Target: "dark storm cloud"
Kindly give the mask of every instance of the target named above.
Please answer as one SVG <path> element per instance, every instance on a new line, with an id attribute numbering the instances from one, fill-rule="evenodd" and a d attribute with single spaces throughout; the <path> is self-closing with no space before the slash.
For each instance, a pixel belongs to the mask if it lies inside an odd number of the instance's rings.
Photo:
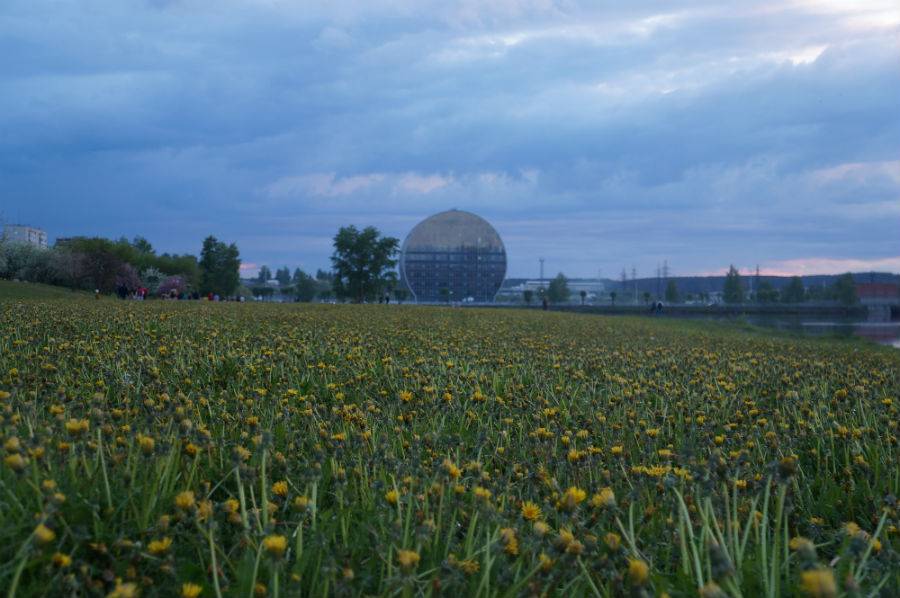
<path id="1" fill-rule="evenodd" d="M 681 272 L 717 270 L 732 261 L 745 266 L 850 259 L 900 265 L 900 85 L 899 10 L 884 2 L 771 3 L 631 3 L 624 11 L 611 4 L 507 0 L 490 3 L 232 1 L 212 4 L 188 0 L 133 2 L 92 1 L 59 3 L 13 1 L 0 8 L 0 208 L 5 218 L 41 224 L 52 234 L 146 235 L 162 249 L 193 252 L 208 232 L 239 243 L 247 262 L 325 267 L 330 237 L 342 223 L 373 224 L 401 238 L 417 220 L 439 209 L 471 209 L 493 221 L 508 244 L 512 276 L 533 274 L 538 256 L 571 275 L 610 274 L 634 263 L 644 274 L 665 258 Z"/>

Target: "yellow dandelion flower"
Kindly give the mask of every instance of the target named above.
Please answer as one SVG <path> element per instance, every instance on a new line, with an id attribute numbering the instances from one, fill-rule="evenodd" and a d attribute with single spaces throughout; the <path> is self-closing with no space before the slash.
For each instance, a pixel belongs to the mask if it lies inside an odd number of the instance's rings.
<path id="1" fill-rule="evenodd" d="M 461 474 L 460 468 L 448 458 L 444 460 L 443 465 L 444 468 L 450 478 L 455 479 L 459 478 Z"/>
<path id="2" fill-rule="evenodd" d="M 213 505 L 212 501 L 208 500 L 201 500 L 197 505 L 197 516 L 200 521 L 204 521 L 211 517 L 213 513 Z M 277 507 L 273 507 L 272 511 L 276 510 Z"/>
<path id="3" fill-rule="evenodd" d="M 539 560 L 542 571 L 546 572 L 550 570 L 553 566 L 555 561 L 545 553 L 541 552 L 539 556 Z"/>
<path id="4" fill-rule="evenodd" d="M 539 536 L 543 536 L 550 532 L 550 526 L 546 523 L 542 521 L 535 521 L 532 527 L 535 533 Z"/>
<path id="5" fill-rule="evenodd" d="M 197 598 L 201 594 L 203 589 L 200 585 L 192 583 L 184 583 L 182 585 L 181 594 L 182 598 Z"/>
<path id="6" fill-rule="evenodd" d="M 304 495 L 296 497 L 293 502 L 293 508 L 296 510 L 301 512 L 306 511 L 309 505 L 310 501 L 308 497 Z"/>
<path id="7" fill-rule="evenodd" d="M 73 418 L 66 421 L 65 426 L 68 433 L 73 436 L 78 436 L 89 430 L 89 421 L 86 419 L 77 419 Z"/>
<path id="8" fill-rule="evenodd" d="M 638 587 L 645 585 L 649 578 L 649 567 L 645 561 L 633 558 L 628 560 L 628 566 L 627 577 L 631 585 Z"/>
<path id="9" fill-rule="evenodd" d="M 836 598 L 838 594 L 837 586 L 833 572 L 829 569 L 812 569 L 801 573 L 799 586 L 802 594 L 810 598 Z"/>
<path id="10" fill-rule="evenodd" d="M 504 552 L 511 556 L 517 556 L 519 551 L 518 544 L 518 540 L 516 536 L 514 528 L 502 528 L 500 531 L 500 538 L 504 545 Z"/>
<path id="11" fill-rule="evenodd" d="M 281 558 L 284 554 L 287 548 L 287 540 L 285 536 L 281 535 L 271 535 L 263 538 L 263 547 L 269 554 L 276 558 Z"/>
<path id="12" fill-rule="evenodd" d="M 284 497 L 288 495 L 288 485 L 286 481 L 278 481 L 272 484 L 271 490 L 274 496 Z"/>
<path id="13" fill-rule="evenodd" d="M 417 551 L 409 550 L 404 550 L 402 549 L 397 552 L 397 559 L 398 563 L 403 570 L 409 571 L 415 568 L 418 564 L 420 560 L 420 556 Z"/>
<path id="14" fill-rule="evenodd" d="M 195 494 L 191 491 L 184 491 L 175 496 L 175 505 L 178 509 L 183 510 L 188 510 L 194 507 L 196 503 Z"/>
<path id="15" fill-rule="evenodd" d="M 399 500 L 400 496 L 399 492 L 395 489 L 391 489 L 385 493 L 385 499 L 389 504 L 393 505 L 397 505 Z"/>
<path id="16" fill-rule="evenodd" d="M 63 553 L 57 552 L 52 557 L 52 561 L 55 566 L 61 568 L 66 568 L 70 566 L 72 562 L 71 556 Z"/>
<path id="17" fill-rule="evenodd" d="M 861 534 L 862 530 L 859 525 L 854 522 L 849 522 L 844 525 L 844 530 L 847 535 L 852 537 Z"/>
<path id="18" fill-rule="evenodd" d="M 800 536 L 796 536 L 791 538 L 789 542 L 789 548 L 794 551 L 799 551 L 808 550 L 813 547 L 813 543 L 807 538 Z"/>
<path id="19" fill-rule="evenodd" d="M 45 545 L 54 541 L 56 537 L 56 533 L 42 523 L 35 528 L 33 533 L 36 543 L 40 545 Z"/>
<path id="20" fill-rule="evenodd" d="M 151 454 L 155 447 L 155 441 L 153 437 L 142 435 L 138 435 L 138 443 L 141 449 L 144 454 Z"/>
<path id="21" fill-rule="evenodd" d="M 457 566 L 463 573 L 469 576 L 473 575 L 480 570 L 480 563 L 473 559 L 466 559 L 461 561 L 458 561 Z"/>
<path id="22" fill-rule="evenodd" d="M 118 580 L 113 591 L 107 594 L 107 598 L 136 598 L 139 594 L 138 586 L 134 583 L 125 583 L 123 584 Z"/>
<path id="23" fill-rule="evenodd" d="M 488 501 L 491 499 L 492 495 L 491 491 L 485 488 L 480 486 L 476 486 L 473 490 L 474 495 L 479 499 L 486 501 Z"/>
<path id="24" fill-rule="evenodd" d="M 615 493 L 610 487 L 604 487 L 592 497 L 590 505 L 595 508 L 611 508 L 615 506 Z"/>
<path id="25" fill-rule="evenodd" d="M 169 537 L 164 537 L 160 539 L 151 541 L 148 545 L 148 552 L 153 555 L 159 556 L 168 552 L 172 544 L 172 539 Z"/>
<path id="26" fill-rule="evenodd" d="M 20 472 L 24 470 L 27 464 L 27 460 L 19 453 L 12 453 L 14 454 L 7 455 L 4 459 L 4 464 L 11 469 L 16 472 Z"/>
<path id="27" fill-rule="evenodd" d="M 568 488 L 560 499 L 559 504 L 561 509 L 571 511 L 575 509 L 578 505 L 586 499 L 587 495 L 586 491 L 574 486 Z"/>
<path id="28" fill-rule="evenodd" d="M 541 508 L 536 504 L 530 501 L 527 501 L 522 504 L 521 510 L 521 514 L 524 519 L 528 521 L 536 521 L 540 519 L 542 515 Z"/>
<path id="29" fill-rule="evenodd" d="M 612 551 L 616 551 L 620 548 L 621 544 L 621 536 L 614 532 L 609 532 L 604 535 L 604 542 L 607 547 Z"/>

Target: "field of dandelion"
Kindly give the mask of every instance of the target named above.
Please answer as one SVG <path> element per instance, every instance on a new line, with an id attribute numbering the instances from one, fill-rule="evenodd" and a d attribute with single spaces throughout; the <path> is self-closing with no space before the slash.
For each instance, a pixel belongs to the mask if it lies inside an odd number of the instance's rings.
<path id="1" fill-rule="evenodd" d="M 900 353 L 867 345 L 769 337 L 675 322 L 521 311 L 379 306 L 308 306 L 177 302 L 122 302 L 79 298 L 0 300 L 0 587 L 10 596 L 295 596 L 426 595 L 521 596 L 900 596 L 898 400 L 900 396 Z"/>

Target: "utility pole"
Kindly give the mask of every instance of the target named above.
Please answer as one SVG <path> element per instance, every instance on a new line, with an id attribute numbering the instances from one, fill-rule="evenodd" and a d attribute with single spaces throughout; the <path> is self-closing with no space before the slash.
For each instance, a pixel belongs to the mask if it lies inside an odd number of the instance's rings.
<path id="1" fill-rule="evenodd" d="M 633 264 L 631 272 L 634 294 L 634 304 L 637 305 L 638 301 L 638 293 L 636 279 L 636 268 Z"/>
<path id="2" fill-rule="evenodd" d="M 544 288 L 544 261 L 545 261 L 543 257 L 541 257 L 540 259 L 539 257 L 540 269 L 540 288 Z"/>
<path id="3" fill-rule="evenodd" d="M 760 273 L 759 266 L 757 263 L 755 272 L 754 283 L 750 286 L 755 286 L 757 295 L 759 291 L 760 281 Z M 751 288 L 751 300 L 756 300 L 757 298 L 753 296 L 753 291 Z"/>
<path id="4" fill-rule="evenodd" d="M 656 299 L 659 300 L 660 296 L 661 274 L 661 268 L 658 262 L 656 269 Z"/>

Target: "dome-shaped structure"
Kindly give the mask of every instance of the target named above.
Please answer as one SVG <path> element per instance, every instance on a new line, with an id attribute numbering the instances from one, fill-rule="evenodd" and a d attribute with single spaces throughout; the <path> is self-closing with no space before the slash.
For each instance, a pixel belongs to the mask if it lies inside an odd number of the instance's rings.
<path id="1" fill-rule="evenodd" d="M 424 220 L 414 227 L 405 240 L 401 249 L 400 264 L 400 277 L 417 301 L 426 302 L 466 301 L 491 302 L 502 284 L 506 271 L 506 253 L 503 243 L 495 229 L 484 219 L 474 214 L 458 210 L 451 210 L 436 214 Z"/>

